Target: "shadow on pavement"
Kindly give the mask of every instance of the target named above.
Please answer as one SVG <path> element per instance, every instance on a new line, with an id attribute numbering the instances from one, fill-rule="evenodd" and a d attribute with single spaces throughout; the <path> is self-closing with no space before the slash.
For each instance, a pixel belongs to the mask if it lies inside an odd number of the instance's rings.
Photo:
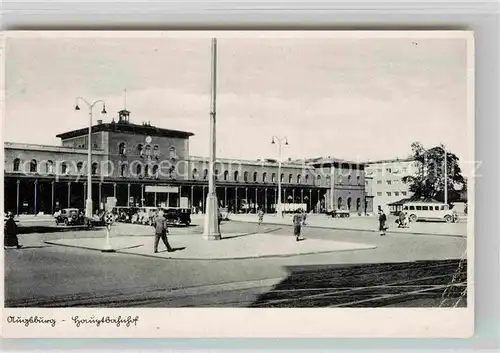
<path id="1" fill-rule="evenodd" d="M 451 307 L 456 306 L 465 307 L 467 299 L 466 291 L 467 271 L 467 260 L 457 260 L 420 261 L 412 262 L 376 264 L 329 265 L 295 266 L 287 267 L 289 276 L 269 291 L 260 295 L 250 307 L 276 308 L 307 307 L 342 307 L 359 308 L 393 306 L 404 307 Z"/>
<path id="2" fill-rule="evenodd" d="M 54 225 L 52 226 L 18 226 L 18 234 L 46 233 L 67 232 L 75 231 L 90 230 L 88 231 L 95 230 L 104 229 L 104 227 L 97 227 L 89 228 L 85 226 L 58 226 Z"/>

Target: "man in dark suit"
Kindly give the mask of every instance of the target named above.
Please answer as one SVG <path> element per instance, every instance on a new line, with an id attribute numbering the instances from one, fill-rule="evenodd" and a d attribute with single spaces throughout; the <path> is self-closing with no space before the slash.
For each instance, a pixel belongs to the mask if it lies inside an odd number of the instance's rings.
<path id="1" fill-rule="evenodd" d="M 159 211 L 158 215 L 155 219 L 154 224 L 155 230 L 154 253 L 158 253 L 158 246 L 160 238 L 161 238 L 166 247 L 168 252 L 172 252 L 173 250 L 170 245 L 167 238 L 168 230 L 167 221 L 164 215 L 163 211 Z"/>

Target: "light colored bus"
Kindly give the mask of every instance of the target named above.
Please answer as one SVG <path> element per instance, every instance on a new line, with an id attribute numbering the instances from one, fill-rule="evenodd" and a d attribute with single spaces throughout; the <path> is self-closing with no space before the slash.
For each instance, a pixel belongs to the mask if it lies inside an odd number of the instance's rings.
<path id="1" fill-rule="evenodd" d="M 415 222 L 418 220 L 435 220 L 444 221 L 450 223 L 454 221 L 453 211 L 449 209 L 449 205 L 442 203 L 413 202 L 409 202 L 404 204 L 403 211 L 407 213 L 408 218 L 410 222 Z"/>

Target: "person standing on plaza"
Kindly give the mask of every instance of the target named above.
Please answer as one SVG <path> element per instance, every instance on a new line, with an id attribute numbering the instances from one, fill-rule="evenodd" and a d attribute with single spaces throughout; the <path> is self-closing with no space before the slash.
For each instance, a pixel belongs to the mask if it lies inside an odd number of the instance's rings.
<path id="1" fill-rule="evenodd" d="M 22 247 L 19 243 L 17 235 L 17 226 L 14 219 L 14 214 L 11 212 L 9 212 L 7 221 L 6 222 L 4 228 L 4 247 L 15 247 L 18 249 Z"/>
<path id="2" fill-rule="evenodd" d="M 263 221 L 264 213 L 262 209 L 259 209 L 258 214 L 258 224 L 261 225 Z"/>
<path id="3" fill-rule="evenodd" d="M 405 228 L 406 226 L 406 215 L 404 211 L 400 211 L 400 212 L 398 216 L 398 228 Z"/>
<path id="4" fill-rule="evenodd" d="M 157 216 L 154 221 L 155 233 L 154 249 L 154 253 L 158 253 L 158 247 L 160 238 L 161 238 L 166 247 L 168 252 L 172 252 L 173 250 L 170 245 L 167 238 L 168 230 L 167 221 L 165 217 L 164 216 L 163 211 L 159 211 Z"/>
<path id="5" fill-rule="evenodd" d="M 378 211 L 379 229 L 381 237 L 386 235 L 387 224 L 387 218 L 385 213 L 380 205 L 378 207 Z"/>
<path id="6" fill-rule="evenodd" d="M 298 242 L 301 234 L 302 218 L 301 212 L 297 210 L 295 213 L 294 217 L 293 215 L 294 234 L 296 238 L 297 243 Z"/>

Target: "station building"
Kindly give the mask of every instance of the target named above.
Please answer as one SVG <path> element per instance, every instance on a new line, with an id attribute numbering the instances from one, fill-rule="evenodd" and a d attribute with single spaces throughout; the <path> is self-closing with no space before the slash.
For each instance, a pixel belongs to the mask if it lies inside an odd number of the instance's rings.
<path id="1" fill-rule="evenodd" d="M 121 109 L 116 120 L 104 124 L 100 119 L 91 129 L 92 161 L 90 168 L 92 176 L 92 198 L 95 209 L 103 208 L 108 197 L 117 197 L 117 206 L 189 207 L 196 211 L 204 212 L 208 186 L 208 158 L 191 156 L 189 150 L 189 139 L 194 135 L 189 132 L 159 128 L 146 123 L 136 124 L 130 122 L 130 112 Z M 235 212 L 242 210 L 253 213 L 260 207 L 266 212 L 274 212 L 278 197 L 278 177 L 281 181 L 282 203 L 300 203 L 306 205 L 307 211 L 324 212 L 336 207 L 360 213 L 372 211 L 373 205 L 372 196 L 366 191 L 365 165 L 332 158 L 323 158 L 283 161 L 279 172 L 278 161 L 270 159 L 258 160 L 237 160 L 218 158 L 215 166 L 216 190 L 220 206 Z M 5 210 L 18 214 L 51 214 L 62 208 L 84 208 L 87 190 L 88 127 L 56 135 L 62 140 L 60 146 L 5 142 L 4 194 Z"/>

